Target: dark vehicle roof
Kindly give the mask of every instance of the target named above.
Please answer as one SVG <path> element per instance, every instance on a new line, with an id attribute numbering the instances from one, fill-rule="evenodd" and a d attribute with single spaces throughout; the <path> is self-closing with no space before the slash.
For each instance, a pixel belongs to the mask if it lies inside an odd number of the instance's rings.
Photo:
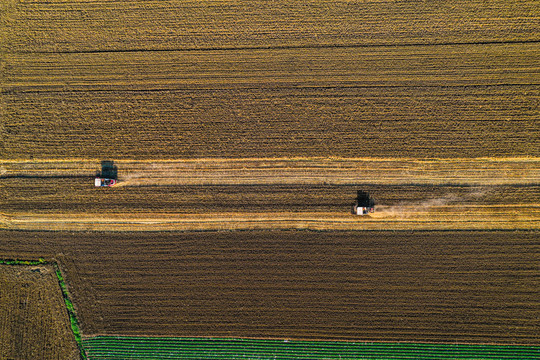
<path id="1" fill-rule="evenodd" d="M 357 190 L 357 197 L 356 201 L 358 206 L 365 207 L 374 207 L 375 203 L 374 201 L 367 192 L 359 190 L 358 192 Z"/>
<path id="2" fill-rule="evenodd" d="M 114 161 L 106 160 L 105 160 L 101 162 L 101 171 L 97 173 L 97 176 L 104 178 L 117 179 L 118 175 L 118 170 L 116 165 L 114 165 Z"/>

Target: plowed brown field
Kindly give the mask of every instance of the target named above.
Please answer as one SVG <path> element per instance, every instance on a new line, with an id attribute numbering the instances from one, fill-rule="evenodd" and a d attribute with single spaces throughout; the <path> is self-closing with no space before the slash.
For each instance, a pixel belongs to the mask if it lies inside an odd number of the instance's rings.
<path id="1" fill-rule="evenodd" d="M 52 266 L 41 265 L 37 266 L 0 265 L 0 359 L 47 359 L 54 360 L 79 359 L 79 351 L 69 324 L 68 316 L 58 282 Z M 2 242 L 6 240 L 2 236 Z M 13 253 L 13 257 L 19 256 Z"/>
<path id="2" fill-rule="evenodd" d="M 0 231 L 0 255 L 32 257 L 40 256 L 55 257 L 62 262 L 74 301 L 78 305 L 84 334 L 119 334 L 296 338 L 407 341 L 473 342 L 538 344 L 540 303 L 537 297 L 540 250 L 537 231 L 455 232 L 279 232 L 204 232 L 182 233 L 38 232 Z"/>

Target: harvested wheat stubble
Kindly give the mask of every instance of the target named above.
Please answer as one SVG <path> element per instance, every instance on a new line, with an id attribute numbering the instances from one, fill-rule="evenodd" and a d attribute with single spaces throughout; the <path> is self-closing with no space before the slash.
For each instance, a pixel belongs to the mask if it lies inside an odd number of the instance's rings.
<path id="1" fill-rule="evenodd" d="M 462 186 L 537 185 L 540 180 L 540 157 L 529 157 L 499 158 L 494 157 L 478 158 L 427 159 L 399 158 L 365 158 L 322 157 L 308 158 L 293 157 L 273 158 L 251 158 L 233 159 L 229 158 L 195 159 L 115 160 L 119 170 L 120 186 L 150 186 L 175 185 L 179 186 L 200 185 L 266 185 L 384 185 L 458 185 Z M 76 181 L 91 178 L 99 167 L 99 162 L 102 158 L 90 159 L 75 158 L 71 159 L 17 160 L 0 160 L 0 179 L 23 179 L 52 180 L 46 183 L 54 188 L 56 180 L 69 179 Z"/>
<path id="2" fill-rule="evenodd" d="M 430 160 L 398 159 L 283 158 L 279 159 L 215 159 L 146 161 L 118 160 L 120 184 L 113 189 L 96 189 L 93 185 L 94 172 L 99 166 L 98 160 L 0 161 L 1 226 L 9 229 L 104 230 L 133 230 L 266 229 L 274 227 L 282 229 L 425 229 L 515 229 L 536 228 L 540 225 L 538 180 L 540 176 L 537 158 L 434 159 Z M 349 215 L 357 189 L 367 190 L 375 197 L 378 207 L 371 217 L 360 218 Z"/>
<path id="3" fill-rule="evenodd" d="M 459 1 L 455 2 L 349 1 L 332 2 L 200 1 L 132 1 L 128 4 L 101 1 L 68 3 L 61 1 L 34 2 L 5 0 L 0 25 L 0 49 L 3 59 L 0 75 L 2 80 L 0 138 L 0 157 L 4 159 L 107 157 L 130 159 L 304 156 L 440 157 L 539 156 L 537 117 L 538 92 L 539 20 L 536 1 Z"/>
<path id="4" fill-rule="evenodd" d="M 0 231 L 0 255 L 34 257 L 38 254 L 57 258 L 63 264 L 73 300 L 78 305 L 83 334 L 106 334 L 233 337 L 262 337 L 300 339 L 335 339 L 388 341 L 539 344 L 538 257 L 538 231 L 424 232 L 319 232 L 299 231 L 158 233 L 62 232 L 40 232 Z"/>
<path id="5" fill-rule="evenodd" d="M 52 266 L 42 265 L 37 266 L 15 265 L 0 265 L 0 359 L 43 359 L 50 360 L 79 359 L 79 351 L 69 324 L 69 320 L 58 282 Z"/>
<path id="6" fill-rule="evenodd" d="M 118 51 L 181 49 L 252 48 L 343 46 L 357 46 L 411 44 L 506 42 L 538 40 L 539 28 L 537 2 L 533 0 L 512 1 L 482 0 L 435 1 L 429 2 L 377 1 L 304 1 L 300 2 L 255 0 L 247 1 L 156 1 L 138 0 L 127 3 L 106 1 L 78 2 L 53 1 L 39 2 L 5 0 L 3 21 L 6 31 L 1 45 L 3 49 L 16 52 L 42 52 Z"/>
<path id="7" fill-rule="evenodd" d="M 535 124 L 538 98 L 538 47 L 530 44 L 473 47 L 469 52 L 472 59 L 462 65 L 462 47 L 437 52 L 398 47 L 367 54 L 362 49 L 342 50 L 321 56 L 320 50 L 281 50 L 282 55 L 266 50 L 225 53 L 91 54 L 76 58 L 71 55 L 19 55 L 9 67 L 2 97 L 5 104 L 4 158 L 22 159 L 37 158 L 106 157 L 140 159 L 226 157 L 290 157 L 303 156 L 453 158 L 493 156 L 539 156 L 538 128 Z M 294 57 L 295 69 L 287 70 L 282 58 Z M 50 63 L 48 71 L 33 64 Z M 189 63 L 194 63 L 195 69 L 187 70 Z"/>
<path id="8" fill-rule="evenodd" d="M 96 189 L 93 185 L 93 173 L 100 162 L 87 160 L 5 161 L 1 163 L 0 187 L 2 214 L 0 226 L 8 229 L 62 230 L 200 230 L 292 228 L 324 230 L 369 229 L 389 230 L 404 229 L 515 229 L 538 228 L 540 192 L 538 188 L 539 168 L 537 158 L 424 160 L 402 159 L 283 158 L 279 159 L 209 159 L 178 161 L 118 161 L 120 184 L 113 189 Z M 359 218 L 349 214 L 357 189 L 368 190 L 377 200 L 376 212 L 371 217 Z"/>

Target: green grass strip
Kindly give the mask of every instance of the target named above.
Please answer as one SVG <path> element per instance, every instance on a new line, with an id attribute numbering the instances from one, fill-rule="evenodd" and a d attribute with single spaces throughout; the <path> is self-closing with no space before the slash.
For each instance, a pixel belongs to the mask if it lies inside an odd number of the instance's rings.
<path id="1" fill-rule="evenodd" d="M 51 264 L 54 266 L 56 276 L 58 280 L 69 317 L 71 328 L 78 346 L 79 352 L 82 359 L 87 360 L 86 352 L 85 353 L 78 322 L 73 305 L 72 301 L 70 300 L 66 285 L 60 269 L 57 263 L 55 262 Z"/>
<path id="2" fill-rule="evenodd" d="M 72 301 L 70 300 L 66 285 L 60 269 L 57 263 L 53 261 L 47 261 L 40 257 L 38 260 L 29 260 L 7 259 L 0 259 L 0 264 L 9 265 L 52 265 L 55 271 L 56 276 L 61 289 L 62 296 L 68 313 L 71 329 L 74 335 L 79 351 L 81 359 L 87 360 L 87 358 L 83 345 L 78 322 Z"/>
<path id="3" fill-rule="evenodd" d="M 89 360 L 112 359 L 144 359 L 148 360 L 157 359 L 536 359 L 540 358 L 540 346 L 446 344 L 379 343 L 308 341 L 261 340 L 253 339 L 195 338 L 108 336 L 97 336 L 82 340 Z"/>
<path id="4" fill-rule="evenodd" d="M 8 259 L 0 259 L 0 264 L 11 265 L 31 265 L 33 266 L 38 265 L 51 264 L 42 258 L 37 259 L 39 260 L 28 260 Z"/>

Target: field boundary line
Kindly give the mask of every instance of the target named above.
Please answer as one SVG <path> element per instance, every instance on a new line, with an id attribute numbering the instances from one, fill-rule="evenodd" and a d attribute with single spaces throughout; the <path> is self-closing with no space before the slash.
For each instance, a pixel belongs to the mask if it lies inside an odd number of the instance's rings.
<path id="1" fill-rule="evenodd" d="M 9 54 L 88 54 L 111 53 L 157 52 L 198 52 L 221 51 L 242 51 L 265 50 L 289 50 L 312 49 L 333 49 L 364 48 L 388 48 L 411 47 L 457 46 L 486 45 L 510 45 L 533 44 L 540 43 L 540 40 L 531 39 L 529 40 L 488 40 L 472 42 L 437 42 L 427 43 L 417 42 L 411 43 L 385 44 L 381 43 L 377 44 L 321 44 L 289 45 L 251 46 L 196 47 L 153 49 L 134 48 L 132 49 L 97 49 L 75 50 L 47 51 L 26 51 L 6 52 Z"/>
<path id="2" fill-rule="evenodd" d="M 244 157 L 234 158 L 212 157 L 190 158 L 164 159 L 148 159 L 126 158 L 115 159 L 115 162 L 135 162 L 150 163 L 154 162 L 177 163 L 219 162 L 226 163 L 234 162 L 269 161 L 317 161 L 340 162 L 354 161 L 363 162 L 388 162 L 403 161 L 419 163 L 436 163 L 440 162 L 453 163 L 497 162 L 540 162 L 540 157 L 534 156 L 500 157 L 476 157 L 472 158 L 468 157 L 458 158 L 460 157 L 444 158 L 431 157 L 425 158 L 401 157 L 337 157 L 333 156 L 327 157 Z M 72 158 L 14 159 L 0 159 L 0 164 L 7 163 L 58 163 L 81 162 L 90 163 L 99 165 L 100 158 L 82 158 L 74 157 Z"/>

